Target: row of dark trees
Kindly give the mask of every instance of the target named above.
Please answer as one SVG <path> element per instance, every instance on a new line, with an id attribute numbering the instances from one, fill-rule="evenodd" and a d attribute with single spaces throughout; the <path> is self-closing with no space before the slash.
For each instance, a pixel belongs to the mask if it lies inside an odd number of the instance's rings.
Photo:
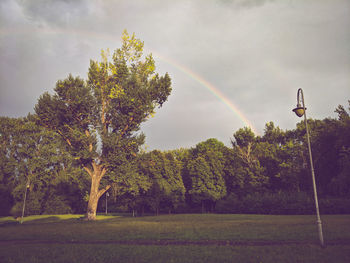
<path id="1" fill-rule="evenodd" d="M 242 128 L 235 132 L 232 139 L 232 146 L 228 147 L 216 139 L 209 139 L 190 149 L 180 149 L 169 151 L 161 151 L 141 152 L 119 164 L 113 171 L 116 175 L 113 180 L 102 182 L 102 186 L 110 184 L 109 211 L 131 211 L 135 214 L 167 212 L 201 212 L 266 213 L 313 213 L 312 188 L 304 123 L 298 123 L 296 129 L 284 131 L 271 122 L 266 124 L 264 133 L 261 137 L 256 135 L 248 128 Z M 57 213 L 82 213 L 86 208 L 91 180 L 83 170 L 75 155 L 68 151 L 59 134 L 37 124 L 38 115 L 29 115 L 25 118 L 13 118 L 1 117 L 0 124 L 1 145 L 0 168 L 1 214 L 19 215 L 22 209 L 25 186 L 29 183 L 27 206 L 26 214 Z M 342 105 L 336 109 L 338 119 L 309 120 L 315 169 L 321 212 L 338 213 L 350 213 L 350 115 Z M 100 202 L 99 209 L 104 209 L 105 202 Z"/>
<path id="2" fill-rule="evenodd" d="M 314 213 L 313 193 L 304 122 L 298 123 L 296 129 L 283 131 L 272 122 L 266 124 L 263 136 L 257 136 L 248 128 L 242 128 L 235 132 L 232 139 L 232 147 L 228 147 L 214 138 L 197 144 L 193 149 L 180 149 L 166 152 L 154 151 L 142 154 L 139 160 L 139 173 L 147 178 L 147 182 L 152 182 L 150 190 L 146 189 L 135 198 L 136 202 L 133 207 L 142 211 L 145 207 L 156 212 L 160 209 L 164 211 L 195 212 L 209 212 L 282 213 Z M 321 200 L 321 211 L 327 213 L 350 213 L 350 116 L 343 106 L 339 106 L 336 110 L 338 114 L 338 119 L 309 120 L 309 125 L 311 129 L 311 142 L 319 196 Z"/>

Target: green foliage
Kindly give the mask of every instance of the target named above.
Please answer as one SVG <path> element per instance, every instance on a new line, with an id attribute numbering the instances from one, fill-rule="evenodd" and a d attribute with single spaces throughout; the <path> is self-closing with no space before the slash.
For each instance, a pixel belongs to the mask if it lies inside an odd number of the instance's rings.
<path id="1" fill-rule="evenodd" d="M 200 156 L 195 159 L 190 161 L 187 166 L 192 183 L 190 192 L 188 193 L 194 196 L 192 199 L 194 201 L 200 201 L 212 198 L 215 200 L 217 196 L 214 190 L 212 197 L 210 192 L 214 187 L 213 180 L 210 180 L 212 174 L 210 170 L 210 166 L 203 157 Z"/>
<path id="2" fill-rule="evenodd" d="M 286 139 L 286 135 L 285 132 L 278 127 L 275 127 L 274 123 L 272 121 L 268 123 L 266 123 L 264 133 L 264 137 L 263 135 L 262 141 L 265 141 L 271 144 L 284 144 Z"/>
<path id="3" fill-rule="evenodd" d="M 221 213 L 248 214 L 267 214 L 282 215 L 315 214 L 315 204 L 313 198 L 308 194 L 304 192 L 280 192 L 278 193 L 254 193 L 240 198 L 236 195 L 232 194 L 219 201 L 216 206 L 216 212 Z M 319 200 L 320 212 L 322 214 L 346 214 L 350 213 L 350 200 L 342 198 L 323 198 Z"/>
<path id="4" fill-rule="evenodd" d="M 267 185 L 269 178 L 265 174 L 265 168 L 260 163 L 257 153 L 257 144 L 248 143 L 248 146 L 243 146 L 235 145 L 233 151 L 233 164 L 231 164 L 231 172 L 227 175 L 234 178 L 227 179 L 232 183 L 230 187 L 233 192 L 240 195 L 258 191 L 263 191 Z"/>
<path id="5" fill-rule="evenodd" d="M 139 166 L 140 161 L 138 159 L 131 162 L 127 162 L 119 166 L 117 170 L 112 171 L 117 173 L 116 180 L 112 184 L 111 191 L 111 196 L 113 201 L 124 211 L 130 211 L 130 209 L 135 212 L 137 209 L 145 203 L 142 197 L 151 187 L 152 183 L 148 175 L 139 172 Z"/>
<path id="6" fill-rule="evenodd" d="M 280 214 L 285 215 L 289 214 L 293 215 L 306 214 L 314 214 L 314 201 L 305 193 L 289 193 L 281 192 L 279 193 L 254 193 L 247 195 L 242 198 L 239 198 L 235 195 L 231 195 L 217 204 L 217 211 L 225 213 L 259 214 L 274 214 L 276 215 Z"/>
<path id="7" fill-rule="evenodd" d="M 253 131 L 248 127 L 243 127 L 245 128 L 241 128 L 233 134 L 235 140 L 231 140 L 233 146 L 237 145 L 238 146 L 242 147 L 246 147 L 250 144 L 254 143 L 256 139 L 256 137 Z"/>
<path id="8" fill-rule="evenodd" d="M 26 185 L 29 184 L 27 195 L 25 214 L 42 214 L 45 210 L 45 204 L 48 199 L 48 195 L 53 192 L 61 198 L 71 199 L 69 205 L 73 206 L 75 212 L 79 211 L 77 204 L 81 203 L 78 188 L 84 188 L 84 180 L 80 180 L 75 184 L 69 180 L 77 175 L 77 169 L 74 165 L 74 160 L 61 143 L 57 134 L 37 125 L 37 116 L 33 115 L 29 115 L 25 118 L 9 119 L 2 123 L 1 132 L 2 138 L 6 138 L 6 148 L 4 147 L 1 155 L 5 160 L 1 175 L 3 178 L 0 183 L 7 183 L 7 193 L 11 195 L 3 198 L 8 200 L 7 214 L 11 213 L 16 216 L 22 213 L 23 202 Z M 65 184 L 67 189 L 75 189 L 68 192 L 60 189 L 59 185 Z M 83 179 L 79 175 L 77 178 Z M 13 206 L 10 212 L 10 206 Z"/>
<path id="9" fill-rule="evenodd" d="M 48 199 L 45 204 L 44 211 L 43 213 L 46 214 L 70 214 L 73 212 L 72 209 L 68 203 L 63 197 L 55 195 L 52 195 L 48 197 Z"/>
<path id="10" fill-rule="evenodd" d="M 21 118 L 0 117 L 0 196 L 3 201 L 0 205 L 0 214 L 21 215 L 26 184 L 29 183 L 25 214 L 61 213 L 82 212 L 92 195 L 88 191 L 94 177 L 98 179 L 97 189 L 91 191 L 99 198 L 111 187 L 109 191 L 116 207 L 125 211 L 132 210 L 141 214 L 145 212 L 198 212 L 202 206 L 202 212 L 285 214 L 305 214 L 314 212 L 314 202 L 312 198 L 312 188 L 304 122 L 299 122 L 294 130 L 282 130 L 272 122 L 267 123 L 262 137 L 257 136 L 247 127 L 234 132 L 231 149 L 215 139 L 209 139 L 190 149 L 180 149 L 164 152 L 155 150 L 149 153 L 138 150 L 146 138 L 139 130 L 140 124 L 154 114 L 154 110 L 165 102 L 170 93 L 170 79 L 167 74 L 160 78 L 155 72 L 154 61 L 151 55 L 144 57 L 142 53 L 143 42 L 124 32 L 122 48 L 116 50 L 109 62 L 109 51 L 102 52 L 102 62 L 91 61 L 87 81 L 70 75 L 64 80 L 57 82 L 54 96 L 46 93 L 41 96 L 35 109 L 37 114 Z M 350 209 L 350 115 L 342 105 L 336 109 L 339 119 L 308 120 L 321 213 L 348 213 Z"/>
<path id="11" fill-rule="evenodd" d="M 340 157 L 338 161 L 339 169 L 339 173 L 335 176 L 333 177 L 331 182 L 330 189 L 334 195 L 345 196 L 350 197 L 350 148 L 347 148 L 347 150 L 344 146 L 343 149 L 340 153 Z"/>
<path id="12" fill-rule="evenodd" d="M 216 201 L 222 198 L 226 195 L 226 187 L 224 177 L 224 152 L 226 148 L 222 143 L 215 139 L 208 139 L 207 141 L 197 144 L 196 147 L 191 150 L 191 157 L 187 164 L 186 169 L 188 180 L 188 188 L 187 190 L 192 202 L 202 204 L 202 212 L 204 212 L 205 205 L 208 207 L 205 209 L 213 211 L 214 205 Z"/>
<path id="13" fill-rule="evenodd" d="M 151 55 L 142 60 L 143 43 L 133 35 L 131 36 L 125 31 L 122 38 L 123 42 L 122 48 L 115 50 L 112 63 L 108 61 L 108 52 L 102 52 L 102 62 L 91 61 L 87 82 L 78 77 L 69 75 L 67 79 L 57 82 L 54 96 L 46 93 L 39 98 L 35 110 L 40 118 L 40 124 L 56 132 L 66 141 L 71 152 L 83 165 L 87 165 L 92 160 L 96 158 L 103 159 L 107 166 L 112 165 L 121 153 L 137 153 L 137 147 L 144 142 L 141 137 L 133 133 L 138 130 L 141 123 L 154 113 L 154 108 L 162 106 L 171 92 L 169 74 L 162 77 L 154 73 L 154 61 Z M 97 137 L 101 137 L 102 153 L 97 150 Z"/>
<path id="14" fill-rule="evenodd" d="M 0 215 L 8 215 L 12 205 L 13 205 L 13 198 L 11 194 L 12 190 L 14 186 L 14 173 L 16 169 L 16 162 L 14 156 L 13 138 L 15 135 L 13 131 L 15 124 L 15 120 L 7 117 L 0 117 L 0 200 L 3 200 L 0 203 Z"/>
<path id="15" fill-rule="evenodd" d="M 57 82 L 54 96 L 46 93 L 39 98 L 35 111 L 38 116 L 38 123 L 59 135 L 66 144 L 66 148 L 76 161 L 89 175 L 91 179 L 91 187 L 88 204 L 87 215 L 89 220 L 95 219 L 98 200 L 111 186 L 113 182 L 117 182 L 121 166 L 135 158 L 140 146 L 144 143 L 144 136 L 138 133 L 141 124 L 154 114 L 156 108 L 160 108 L 167 99 L 171 91 L 171 81 L 169 75 L 160 76 L 155 73 L 155 63 L 151 55 L 143 56 L 143 42 L 124 31 L 122 37 L 122 47 L 113 52 L 112 61 L 109 60 L 109 50 L 101 52 L 101 61 L 90 61 L 87 81 L 69 75 L 65 80 Z"/>
<path id="16" fill-rule="evenodd" d="M 140 173 L 148 177 L 152 184 L 149 190 L 144 195 L 147 201 L 147 203 L 158 215 L 160 206 L 170 211 L 177 208 L 179 204 L 184 201 L 185 189 L 181 175 L 181 163 L 177 160 L 171 152 L 163 153 L 155 150 L 140 157 Z"/>
<path id="17" fill-rule="evenodd" d="M 13 205 L 13 198 L 11 194 L 11 188 L 5 185 L 0 184 L 0 201 L 1 199 L 0 206 L 0 216 L 4 216 L 8 215 Z"/>

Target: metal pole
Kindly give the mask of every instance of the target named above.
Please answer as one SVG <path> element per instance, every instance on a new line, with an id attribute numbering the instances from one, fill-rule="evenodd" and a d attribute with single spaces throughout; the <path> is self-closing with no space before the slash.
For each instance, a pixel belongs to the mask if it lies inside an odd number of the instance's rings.
<path id="1" fill-rule="evenodd" d="M 27 190 L 29 187 L 29 179 L 28 179 L 26 184 L 24 198 L 23 206 L 22 211 L 22 215 L 20 223 L 22 224 L 23 223 L 23 219 L 25 210 L 25 206 L 26 200 Z"/>
<path id="2" fill-rule="evenodd" d="M 310 162 L 312 179 L 314 196 L 316 210 L 317 220 L 318 231 L 320 243 L 321 246 L 324 247 L 324 241 L 323 237 L 322 224 L 320 216 L 319 209 L 317 193 L 315 177 L 313 162 L 311 148 L 309 132 L 307 121 L 305 104 L 304 101 L 304 97 L 302 89 L 298 89 L 298 99 L 299 97 L 299 92 L 301 93 L 302 97 L 302 103 L 304 110 L 304 120 L 306 129 L 308 148 Z"/>
<path id="3" fill-rule="evenodd" d="M 105 213 L 107 216 L 107 198 L 109 195 L 107 191 L 106 194 L 106 208 Z"/>

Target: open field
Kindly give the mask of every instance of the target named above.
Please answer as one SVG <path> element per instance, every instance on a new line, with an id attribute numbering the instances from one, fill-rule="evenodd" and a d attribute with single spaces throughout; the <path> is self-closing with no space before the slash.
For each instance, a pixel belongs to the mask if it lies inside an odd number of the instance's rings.
<path id="1" fill-rule="evenodd" d="M 228 215 L 206 214 L 183 215 L 164 215 L 156 217 L 152 216 L 134 218 L 126 216 L 99 216 L 97 222 L 88 222 L 81 220 L 79 215 L 51 216 L 35 216 L 26 218 L 23 224 L 17 224 L 13 218 L 0 218 L 0 262 L 350 262 L 350 215 L 327 215 L 322 217 L 326 248 L 319 248 L 317 230 L 314 216 Z"/>

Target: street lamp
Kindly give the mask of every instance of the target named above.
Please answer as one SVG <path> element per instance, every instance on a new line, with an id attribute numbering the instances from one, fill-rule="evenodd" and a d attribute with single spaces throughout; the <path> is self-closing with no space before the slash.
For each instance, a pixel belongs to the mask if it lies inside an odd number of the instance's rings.
<path id="1" fill-rule="evenodd" d="M 20 223 L 22 224 L 23 223 L 23 219 L 25 210 L 25 205 L 26 201 L 27 191 L 29 189 L 30 185 L 30 182 L 28 177 L 25 190 L 24 199 L 22 211 L 22 215 Z"/>
<path id="2" fill-rule="evenodd" d="M 108 211 L 107 210 L 107 199 L 109 195 L 108 191 L 107 193 L 106 191 L 106 201 L 105 199 L 106 203 L 105 212 L 106 216 Z"/>
<path id="3" fill-rule="evenodd" d="M 297 107 L 292 111 L 299 117 L 305 116 L 304 117 L 304 119 L 306 130 L 308 147 L 310 163 L 312 179 L 314 195 L 317 219 L 318 232 L 319 236 L 320 244 L 323 248 L 324 244 L 322 228 L 322 223 L 320 217 L 318 201 L 316 186 L 314 169 L 313 165 L 311 149 L 309 132 L 308 127 L 306 113 L 306 109 L 304 101 L 304 97 L 303 92 L 301 88 L 299 88 L 297 94 Z M 301 95 L 301 100 L 300 97 L 300 93 Z M 302 105 L 300 103 L 301 101 Z"/>

